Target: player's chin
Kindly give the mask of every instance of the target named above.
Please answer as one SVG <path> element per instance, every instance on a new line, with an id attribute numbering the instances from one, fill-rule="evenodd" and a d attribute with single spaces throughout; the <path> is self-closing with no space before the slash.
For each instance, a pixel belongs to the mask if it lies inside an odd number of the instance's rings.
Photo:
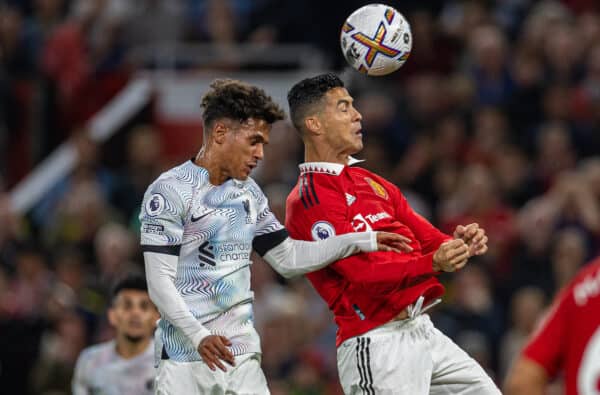
<path id="1" fill-rule="evenodd" d="M 362 137 L 360 137 L 353 142 L 353 147 L 352 147 L 354 152 L 351 154 L 353 155 L 359 152 L 363 149 L 364 145 L 363 140 L 362 142 Z"/>
<path id="2" fill-rule="evenodd" d="M 129 342 L 134 343 L 138 343 L 142 341 L 146 338 L 148 337 L 147 333 L 143 331 L 132 330 L 125 333 L 125 336 Z"/>
<path id="3" fill-rule="evenodd" d="M 251 174 L 253 168 L 251 168 L 250 166 L 246 166 L 243 168 L 239 170 L 238 173 L 235 178 L 239 180 L 245 180 L 250 176 L 250 172 Z"/>
<path id="4" fill-rule="evenodd" d="M 241 172 L 236 176 L 234 178 L 241 181 L 245 181 L 249 177 L 250 173 L 249 171 L 244 171 L 246 172 Z"/>

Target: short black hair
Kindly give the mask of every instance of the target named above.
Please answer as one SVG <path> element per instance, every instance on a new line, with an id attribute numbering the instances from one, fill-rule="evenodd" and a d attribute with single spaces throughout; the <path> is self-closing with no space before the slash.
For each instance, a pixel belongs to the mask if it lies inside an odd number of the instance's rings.
<path id="1" fill-rule="evenodd" d="M 112 289 L 111 296 L 111 301 L 114 302 L 120 292 L 124 290 L 136 290 L 146 292 L 148 292 L 148 288 L 146 280 L 144 276 L 140 274 L 128 274 L 117 281 L 114 285 Z"/>
<path id="2" fill-rule="evenodd" d="M 332 73 L 328 73 L 318 75 L 314 77 L 304 79 L 294 85 L 288 93 L 287 98 L 290 109 L 290 117 L 294 126 L 301 132 L 303 129 L 303 121 L 310 106 L 320 101 L 330 89 L 340 87 L 344 87 L 343 81 L 336 75 Z"/>
<path id="3" fill-rule="evenodd" d="M 209 127 L 214 120 L 222 118 L 226 118 L 242 122 L 252 118 L 263 120 L 270 124 L 285 118 L 285 113 L 278 104 L 273 101 L 271 97 L 267 95 L 263 89 L 243 82 L 238 80 L 228 79 L 217 79 L 210 86 L 211 89 L 202 97 L 201 104 L 203 111 L 202 117 L 205 127 Z"/>

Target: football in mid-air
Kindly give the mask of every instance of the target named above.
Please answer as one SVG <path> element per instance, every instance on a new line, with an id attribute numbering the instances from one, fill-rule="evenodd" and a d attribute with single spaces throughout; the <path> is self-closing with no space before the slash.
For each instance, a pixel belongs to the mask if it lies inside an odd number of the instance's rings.
<path id="1" fill-rule="evenodd" d="M 401 13 L 389 6 L 382 4 L 370 4 L 357 9 L 347 18 L 342 27 L 340 36 L 341 48 L 346 59 L 351 66 L 359 71 L 372 76 L 380 76 L 388 74 L 400 68 L 409 57 L 412 46 L 412 36 L 409 23 Z"/>

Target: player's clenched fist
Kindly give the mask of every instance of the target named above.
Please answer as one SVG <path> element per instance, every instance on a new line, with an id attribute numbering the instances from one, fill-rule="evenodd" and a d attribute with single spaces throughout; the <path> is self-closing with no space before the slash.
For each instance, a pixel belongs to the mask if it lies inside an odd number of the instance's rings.
<path id="1" fill-rule="evenodd" d="M 235 365 L 234 356 L 228 348 L 231 344 L 230 340 L 223 336 L 213 335 L 209 335 L 202 339 L 198 347 L 198 350 L 203 360 L 211 370 L 215 371 L 215 365 L 223 371 L 227 371 L 225 367 L 221 362 L 221 359 L 233 366 Z"/>
<path id="2" fill-rule="evenodd" d="M 466 263 L 470 255 L 468 245 L 461 239 L 454 239 L 445 242 L 438 248 L 433 257 L 433 269 L 436 271 L 452 272 L 463 267 Z"/>
<path id="3" fill-rule="evenodd" d="M 484 229 L 479 227 L 478 223 L 472 223 L 466 226 L 460 225 L 457 226 L 454 232 L 454 238 L 461 239 L 466 242 L 469 247 L 470 256 L 481 255 L 485 254 L 487 252 L 488 248 L 487 244 L 488 238 L 485 233 Z"/>

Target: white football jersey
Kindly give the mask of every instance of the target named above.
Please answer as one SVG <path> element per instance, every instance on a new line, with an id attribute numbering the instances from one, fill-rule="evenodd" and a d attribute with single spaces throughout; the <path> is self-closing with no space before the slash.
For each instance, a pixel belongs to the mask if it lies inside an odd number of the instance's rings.
<path id="1" fill-rule="evenodd" d="M 86 348 L 81 353 L 77 361 L 73 378 L 72 389 L 74 395 L 153 395 L 154 380 L 156 373 L 154 365 L 154 346 L 152 342 L 142 354 L 130 359 L 125 359 L 116 352 L 116 341 L 110 341 Z"/>
<path id="2" fill-rule="evenodd" d="M 260 342 L 254 326 L 252 309 L 253 293 L 250 289 L 250 255 L 253 248 L 260 250 L 255 237 L 275 232 L 281 233 L 283 227 L 269 209 L 267 199 L 255 181 L 250 178 L 244 181 L 230 179 L 218 186 L 211 185 L 207 170 L 190 161 L 163 173 L 146 191 L 140 216 L 142 251 L 172 254 L 179 257 L 175 281 L 175 285 L 194 317 L 202 323 L 211 333 L 226 336 L 232 341 L 231 352 L 236 355 L 260 351 Z M 186 336 L 167 320 L 161 318 L 160 327 L 165 351 L 172 360 L 179 361 L 200 361 L 200 355 Z"/>

